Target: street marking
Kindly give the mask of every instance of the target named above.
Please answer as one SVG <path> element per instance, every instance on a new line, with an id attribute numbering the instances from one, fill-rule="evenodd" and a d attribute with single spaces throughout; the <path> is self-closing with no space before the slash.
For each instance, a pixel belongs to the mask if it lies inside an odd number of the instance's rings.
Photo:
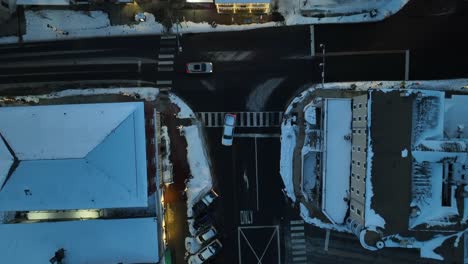
<path id="1" fill-rule="evenodd" d="M 311 56 L 315 56 L 315 36 L 314 25 L 310 25 L 310 38 L 311 52 Z"/>
<path id="2" fill-rule="evenodd" d="M 213 61 L 243 61 L 252 59 L 254 55 L 254 51 L 217 51 L 215 52 L 206 52 L 206 55 L 212 58 Z"/>
<path id="3" fill-rule="evenodd" d="M 256 197 L 257 211 L 259 211 L 259 200 L 258 183 L 258 160 L 257 143 L 257 139 L 255 136 L 254 140 L 255 146 L 255 156 L 256 180 Z"/>
<path id="4" fill-rule="evenodd" d="M 301 239 L 291 239 L 291 241 L 294 245 L 295 244 L 305 243 L 305 239 L 303 238 Z"/>
<path id="5" fill-rule="evenodd" d="M 292 248 L 295 249 L 306 249 L 306 245 L 304 244 L 300 244 L 302 245 L 292 245 Z"/>
<path id="6" fill-rule="evenodd" d="M 403 54 L 407 51 L 405 50 L 379 50 L 375 51 L 355 51 L 333 52 L 326 52 L 325 55 L 326 57 L 339 56 L 343 56 L 364 55 L 374 55 L 395 54 Z M 324 55 L 325 54 L 318 52 L 320 53 L 315 53 L 315 55 L 314 56 L 308 55 L 303 55 L 301 54 L 283 57 L 281 57 L 282 60 L 287 59 L 311 59 L 315 57 L 323 57 Z"/>
<path id="7" fill-rule="evenodd" d="M 410 59 L 410 55 L 409 50 L 406 50 L 405 53 L 405 79 L 406 81 L 409 80 L 409 69 Z"/>
<path id="8" fill-rule="evenodd" d="M 303 237 L 304 235 L 304 233 L 302 232 L 300 233 L 291 233 L 291 236 L 294 237 Z"/>
<path id="9" fill-rule="evenodd" d="M 289 222 L 294 225 L 300 224 L 304 224 L 304 221 L 302 220 L 293 220 Z"/>
<path id="10" fill-rule="evenodd" d="M 174 71 L 174 68 L 172 67 L 158 67 L 158 69 L 157 67 L 158 71 Z"/>
<path id="11" fill-rule="evenodd" d="M 241 209 L 240 214 L 241 225 L 252 224 L 253 222 L 253 211 L 249 210 L 242 210 Z"/>
<path id="12" fill-rule="evenodd" d="M 295 257 L 294 256 L 293 261 L 304 261 L 308 259 L 305 257 Z"/>
<path id="13" fill-rule="evenodd" d="M 300 231 L 298 230 L 303 231 L 304 230 L 304 226 L 291 226 L 291 230 L 294 231 Z"/>
<path id="14" fill-rule="evenodd" d="M 237 115 L 236 123 L 236 127 L 280 127 L 282 118 L 283 116 L 283 112 L 229 112 Z M 228 112 L 197 112 L 197 115 L 201 120 L 203 115 L 206 115 L 210 118 L 202 120 L 206 127 L 224 127 L 223 121 L 224 117 Z M 269 118 L 264 118 L 267 116 Z"/>
<path id="15" fill-rule="evenodd" d="M 328 229 L 327 228 L 326 235 L 324 249 L 326 251 L 328 251 L 330 236 L 330 230 Z"/>
<path id="16" fill-rule="evenodd" d="M 300 251 L 293 251 L 292 254 L 295 255 L 306 255 L 306 251 L 304 250 Z"/>
<path id="17" fill-rule="evenodd" d="M 158 61 L 158 65 L 173 65 L 174 63 L 174 61 Z"/>
<path id="18" fill-rule="evenodd" d="M 174 35 L 165 35 L 161 36 L 161 39 L 174 39 L 177 37 Z"/>
<path id="19" fill-rule="evenodd" d="M 160 59 L 173 59 L 174 57 L 174 55 L 172 54 L 159 54 L 158 57 Z"/>

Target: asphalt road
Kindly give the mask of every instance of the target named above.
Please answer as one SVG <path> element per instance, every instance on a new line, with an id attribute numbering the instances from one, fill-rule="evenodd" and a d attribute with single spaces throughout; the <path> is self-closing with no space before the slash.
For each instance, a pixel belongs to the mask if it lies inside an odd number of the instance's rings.
<path id="1" fill-rule="evenodd" d="M 93 80 L 100 81 L 139 80 L 154 83 L 158 80 L 173 80 L 172 90 L 186 100 L 195 111 L 282 111 L 290 98 L 309 85 L 321 82 L 320 56 L 311 57 L 310 26 L 290 27 L 210 34 L 187 34 L 182 37 L 183 52 L 176 57 L 173 72 L 156 72 L 160 48 L 173 48 L 174 43 L 168 46 L 157 36 L 149 36 L 89 39 L 0 46 L 0 88 L 12 83 Z M 426 16 L 414 11 L 419 9 L 411 4 L 406 9 L 381 23 L 341 25 L 319 25 L 314 27 L 314 45 L 317 55 L 321 52 L 319 43 L 325 44 L 327 54 L 325 76 L 326 82 L 370 80 L 402 80 L 405 75 L 405 49 L 410 53 L 409 80 L 423 79 L 468 78 L 468 60 L 466 16 L 457 13 L 447 16 Z M 238 245 L 239 227 L 248 226 L 286 226 L 288 219 L 298 219 L 297 211 L 291 210 L 281 191 L 282 183 L 279 174 L 279 142 L 278 138 L 258 139 L 256 146 L 253 138 L 236 138 L 232 149 L 220 146 L 220 129 L 208 129 L 209 142 L 216 178 L 215 185 L 219 190 L 222 197 L 217 211 L 224 249 L 213 263 L 239 263 Z M 361 252 L 357 241 L 339 236 L 332 236 L 334 243 L 329 244 L 333 254 L 321 252 L 323 234 L 318 231 L 309 233 L 309 240 L 315 251 L 308 253 L 325 264 L 339 258 L 345 263 L 374 263 L 375 255 Z M 190 76 L 184 73 L 185 62 L 200 61 L 213 61 L 215 73 L 203 76 Z M 266 230 L 258 230 L 252 241 L 259 246 L 269 238 Z M 252 224 L 241 224 L 241 211 L 252 211 Z M 392 252 L 384 255 L 384 259 L 400 258 L 405 254 Z M 417 261 L 417 254 L 410 253 L 405 259 L 409 263 Z M 281 236 L 279 251 L 286 251 L 287 244 Z M 280 255 L 272 249 L 265 254 L 270 259 Z M 252 254 L 243 243 L 241 253 Z M 362 256 L 348 255 L 347 251 L 354 252 L 358 255 L 367 254 L 364 261 Z M 377 258 L 376 263 L 384 263 Z"/>

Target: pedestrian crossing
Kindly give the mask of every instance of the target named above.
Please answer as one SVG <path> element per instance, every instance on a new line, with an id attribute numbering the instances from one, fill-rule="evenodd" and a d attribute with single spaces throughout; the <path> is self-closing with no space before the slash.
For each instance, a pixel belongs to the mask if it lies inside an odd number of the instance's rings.
<path id="1" fill-rule="evenodd" d="M 253 223 L 253 211 L 251 210 L 241 210 L 240 213 L 240 221 L 241 225 L 249 225 Z"/>
<path id="2" fill-rule="evenodd" d="M 290 234 L 291 252 L 290 261 L 287 263 L 296 264 L 306 264 L 307 262 L 306 240 L 304 230 L 304 220 L 290 220 L 290 230 L 289 234 Z"/>
<path id="3" fill-rule="evenodd" d="M 283 114 L 283 112 L 230 112 L 230 114 L 235 114 L 237 118 L 236 119 L 236 127 L 278 127 L 281 125 Z M 196 114 L 206 127 L 224 127 L 224 116 L 229 113 L 225 112 L 197 112 Z"/>
<path id="4" fill-rule="evenodd" d="M 162 35 L 160 41 L 159 52 L 157 62 L 157 72 L 163 73 L 174 72 L 174 63 L 176 52 L 177 40 L 175 35 Z M 159 89 L 164 91 L 171 90 L 172 86 L 172 80 L 164 79 L 159 79 L 161 80 L 156 80 L 156 84 Z M 158 78 L 164 78 L 165 74 L 157 74 Z"/>

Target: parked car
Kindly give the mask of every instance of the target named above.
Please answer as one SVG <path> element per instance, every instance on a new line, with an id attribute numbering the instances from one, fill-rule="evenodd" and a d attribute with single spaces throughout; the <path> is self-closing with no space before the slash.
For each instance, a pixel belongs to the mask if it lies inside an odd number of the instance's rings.
<path id="1" fill-rule="evenodd" d="M 192 208 L 193 216 L 195 217 L 199 215 L 207 209 L 215 200 L 218 196 L 218 194 L 213 190 L 211 190 L 201 198 L 198 202 L 194 204 Z"/>
<path id="2" fill-rule="evenodd" d="M 194 219 L 193 228 L 196 230 L 200 230 L 201 228 L 205 228 L 214 224 L 214 221 L 212 217 L 208 214 L 204 214 Z"/>
<path id="3" fill-rule="evenodd" d="M 186 64 L 186 73 L 192 74 L 211 73 L 213 72 L 213 64 L 210 62 L 192 62 Z"/>
<path id="4" fill-rule="evenodd" d="M 202 264 L 213 257 L 214 256 L 221 250 L 222 246 L 222 245 L 219 240 L 215 240 L 202 249 L 197 253 L 196 254 L 189 257 L 188 262 L 190 264 Z"/>
<path id="5" fill-rule="evenodd" d="M 199 244 L 203 244 L 209 241 L 214 238 L 217 234 L 217 231 L 215 227 L 211 226 L 210 228 L 203 231 L 199 234 L 196 236 L 196 240 Z"/>
<path id="6" fill-rule="evenodd" d="M 226 114 L 224 120 L 224 126 L 222 140 L 222 145 L 227 146 L 232 146 L 233 141 L 233 137 L 236 120 L 236 115 L 232 114 Z"/>

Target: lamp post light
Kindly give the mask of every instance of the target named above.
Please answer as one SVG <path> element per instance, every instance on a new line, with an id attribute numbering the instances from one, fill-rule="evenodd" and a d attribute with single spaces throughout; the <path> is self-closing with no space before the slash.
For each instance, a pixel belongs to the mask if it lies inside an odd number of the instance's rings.
<path id="1" fill-rule="evenodd" d="M 326 52 L 325 48 L 325 44 L 320 44 L 320 48 L 322 49 L 322 62 L 318 65 L 320 66 L 322 70 L 321 74 L 322 80 L 322 88 L 324 88 L 325 78 L 325 56 Z"/>

